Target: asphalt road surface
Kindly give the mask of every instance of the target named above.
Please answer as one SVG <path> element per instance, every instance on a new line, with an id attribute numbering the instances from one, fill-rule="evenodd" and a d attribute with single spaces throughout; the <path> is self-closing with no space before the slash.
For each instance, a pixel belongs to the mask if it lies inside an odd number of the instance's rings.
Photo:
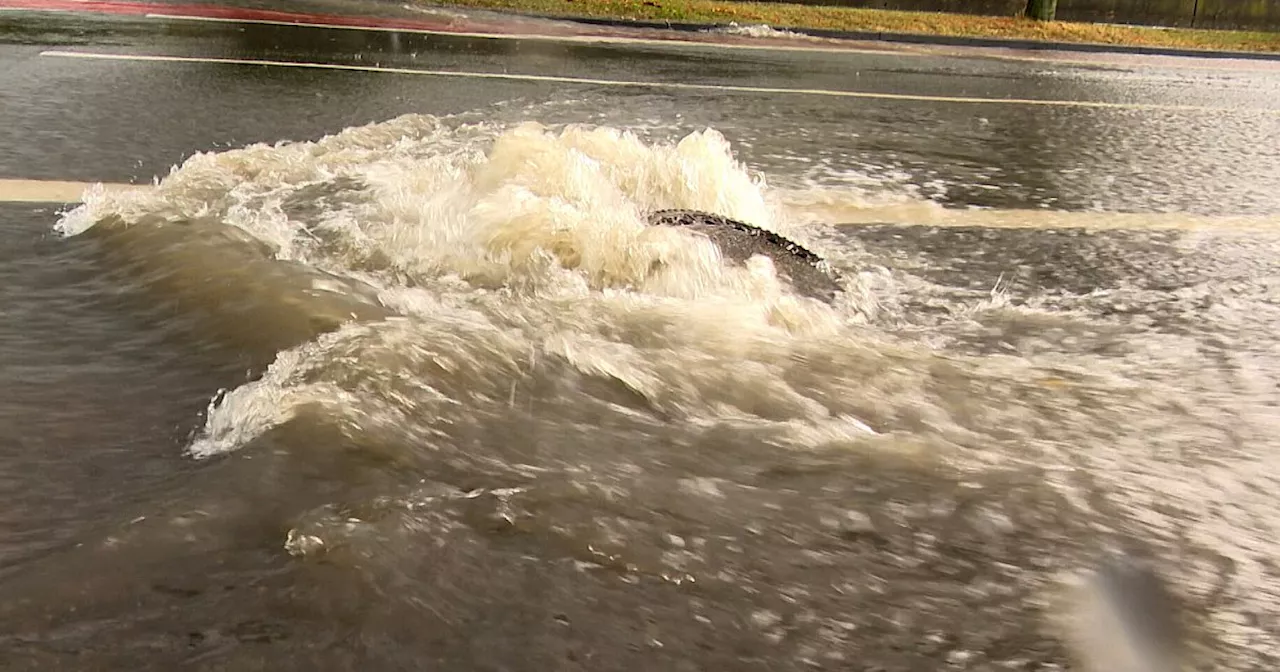
<path id="1" fill-rule="evenodd" d="M 227 21 L 145 18 L 136 15 L 7 13 L 2 88 L 0 175 L 11 178 L 148 182 L 193 153 L 281 140 L 304 140 L 407 113 L 501 115 L 524 102 L 582 104 L 563 116 L 625 126 L 672 120 L 685 130 L 711 126 L 725 133 L 748 164 L 837 183 L 850 171 L 903 173 L 902 180 L 950 203 L 987 205 L 1032 204 L 1064 209 L 1169 210 L 1226 213 L 1275 212 L 1280 170 L 1274 140 L 1280 127 L 1278 68 L 1272 64 L 1190 59 L 1113 58 L 1110 63 L 1072 64 L 984 52 L 965 58 L 910 51 L 733 49 L 704 45 L 579 43 L 542 39 L 477 38 L 377 30 L 329 29 Z M 474 20 L 448 16 L 434 22 L 451 31 L 496 30 L 490 14 Z M 550 22 L 524 22 L 511 27 L 516 33 L 582 33 Z M 255 61 L 401 70 L 393 73 L 248 64 Z M 67 52 L 114 56 L 125 60 L 75 60 Z M 784 38 L 769 45 L 825 46 Z M 129 57 L 196 59 L 189 61 L 133 60 Z M 899 100 L 857 97 L 864 94 L 906 97 Z"/>
<path id="2" fill-rule="evenodd" d="M 1280 431 L 1280 68 L 1268 62 L 1017 52 L 814 40 L 762 30 L 676 35 L 379 2 L 88 3 L 0 0 L 0 448 L 0 670 L 1063 670 L 1092 661 L 1112 672 L 1126 639 L 1205 670 L 1272 670 L 1280 658 L 1280 593 L 1276 589 Z M 797 292 L 776 249 L 724 248 L 695 228 L 650 226 L 652 212 L 670 207 L 711 211 L 781 233 L 823 256 L 841 280 L 835 299 Z M 1092 603 L 1099 628 L 1072 628 L 1071 579 L 1122 545 L 1169 577 L 1169 602 L 1123 567 L 1103 576 L 1115 599 Z"/>

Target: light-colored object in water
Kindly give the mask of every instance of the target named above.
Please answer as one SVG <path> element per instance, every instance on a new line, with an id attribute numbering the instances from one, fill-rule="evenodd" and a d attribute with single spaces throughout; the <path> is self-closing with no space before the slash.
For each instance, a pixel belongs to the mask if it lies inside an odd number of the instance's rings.
<path id="1" fill-rule="evenodd" d="M 1178 605 L 1163 578 L 1149 565 L 1126 553 L 1112 553 L 1077 588 L 1066 623 L 1067 639 L 1082 667 L 1091 672 L 1176 672 L 1182 668 L 1183 634 Z"/>

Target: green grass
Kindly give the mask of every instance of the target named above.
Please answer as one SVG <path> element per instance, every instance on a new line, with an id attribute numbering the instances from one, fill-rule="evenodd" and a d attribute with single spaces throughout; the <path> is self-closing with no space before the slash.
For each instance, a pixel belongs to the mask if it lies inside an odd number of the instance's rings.
<path id="1" fill-rule="evenodd" d="M 1280 52 L 1280 33 L 1241 31 L 1166 29 L 1065 22 L 1042 22 L 1021 18 L 846 8 L 778 3 L 734 2 L 719 0 L 448 0 L 439 4 L 419 1 L 421 5 L 440 4 L 464 7 L 507 10 L 556 16 L 576 16 L 703 23 L 767 24 L 775 28 L 809 28 L 975 37 L 1015 38 L 1049 41 L 1264 52 Z"/>

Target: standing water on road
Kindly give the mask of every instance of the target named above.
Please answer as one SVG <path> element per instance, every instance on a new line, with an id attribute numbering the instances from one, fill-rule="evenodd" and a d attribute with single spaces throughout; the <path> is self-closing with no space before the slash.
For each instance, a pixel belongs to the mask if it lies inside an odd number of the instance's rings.
<path id="1" fill-rule="evenodd" d="M 1074 664 L 1060 623 L 1069 577 L 1119 544 L 1137 544 L 1169 578 L 1186 617 L 1190 661 L 1214 669 L 1263 669 L 1280 656 L 1276 582 L 1280 341 L 1280 237 L 1262 187 L 1241 192 L 1251 214 L 1223 223 L 1201 215 L 1166 215 L 1153 226 L 1117 227 L 1101 212 L 963 211 L 978 227 L 879 174 L 799 171 L 780 176 L 747 168 L 721 132 L 494 122 L 413 114 L 308 141 L 195 155 L 152 189 L 91 196 L 14 263 L 0 256 L 4 291 L 42 297 L 0 332 L 12 388 L 0 395 L 0 420 L 12 429 L 0 478 L 6 503 L 0 639 L 14 669 L 502 669 L 506 670 L 1059 669 Z M 707 210 L 778 232 L 824 255 L 842 275 L 843 290 L 831 304 L 800 295 L 779 278 L 769 257 L 727 264 L 711 241 L 683 228 L 647 226 L 648 213 L 669 207 Z M 921 225 L 875 223 L 893 213 L 916 212 Z M 25 479 L 60 481 L 24 499 Z M 81 494 L 107 478 L 118 495 Z"/>

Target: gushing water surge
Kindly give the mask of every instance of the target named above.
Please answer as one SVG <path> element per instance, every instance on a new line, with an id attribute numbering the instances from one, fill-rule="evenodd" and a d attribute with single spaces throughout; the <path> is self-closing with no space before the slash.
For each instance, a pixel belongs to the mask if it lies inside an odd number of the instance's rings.
<path id="1" fill-rule="evenodd" d="M 186 447 L 196 477 L 181 494 L 59 563 L 117 569 L 89 582 L 95 610 L 133 603 L 121 585 L 164 583 L 167 588 L 96 635 L 51 615 L 42 627 L 123 661 L 149 645 L 149 659 L 211 669 L 572 669 L 1057 669 L 1070 664 L 1062 578 L 1134 538 L 1176 583 L 1196 661 L 1244 670 L 1250 657 L 1279 655 L 1264 616 L 1276 608 L 1269 577 L 1278 524 L 1267 501 L 1280 473 L 1274 454 L 1276 346 L 1250 339 L 1277 326 L 1275 236 L 1216 231 L 1096 231 L 1055 228 L 835 226 L 817 213 L 858 210 L 861 200 L 833 189 L 776 188 L 738 161 L 727 139 L 712 129 L 659 140 L 608 127 L 473 123 L 410 115 L 319 139 L 193 156 L 151 189 L 91 196 L 57 225 L 62 234 L 91 241 L 104 266 L 188 325 L 190 339 L 242 363 L 249 374 L 214 397 Z M 841 290 L 830 303 L 795 291 L 769 253 L 734 261 L 698 230 L 649 224 L 651 213 L 671 207 L 715 212 L 782 235 L 822 255 L 839 272 Z M 42 602 L 57 602 L 60 588 L 34 578 Z"/>

